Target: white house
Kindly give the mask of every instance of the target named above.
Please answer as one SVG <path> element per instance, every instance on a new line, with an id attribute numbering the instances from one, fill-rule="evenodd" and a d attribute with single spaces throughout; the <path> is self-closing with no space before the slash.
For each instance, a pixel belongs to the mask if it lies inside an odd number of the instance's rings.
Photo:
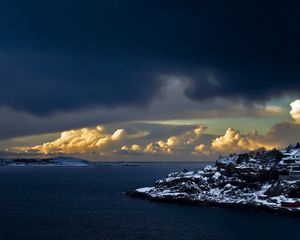
<path id="1" fill-rule="evenodd" d="M 300 164 L 300 149 L 298 148 L 294 149 L 293 149 L 288 152 L 289 151 L 282 151 L 282 152 L 284 156 L 282 159 L 282 163 L 285 164 Z"/>

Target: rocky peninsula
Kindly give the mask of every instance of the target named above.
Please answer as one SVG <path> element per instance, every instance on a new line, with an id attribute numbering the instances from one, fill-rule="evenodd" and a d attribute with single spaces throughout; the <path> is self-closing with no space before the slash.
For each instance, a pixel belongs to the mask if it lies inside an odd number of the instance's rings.
<path id="1" fill-rule="evenodd" d="M 296 174 L 291 177 L 291 172 L 297 173 L 300 168 L 297 164 L 285 164 L 281 162 L 282 156 L 281 151 L 275 150 L 270 151 L 259 151 L 242 154 L 233 154 L 227 157 L 223 157 L 217 160 L 214 165 L 208 165 L 203 170 L 193 171 L 186 171 L 170 173 L 166 178 L 156 181 L 154 187 L 146 187 L 127 192 L 128 195 L 154 201 L 195 205 L 234 208 L 242 208 L 262 210 L 285 214 L 296 215 L 300 216 L 300 179 Z"/>

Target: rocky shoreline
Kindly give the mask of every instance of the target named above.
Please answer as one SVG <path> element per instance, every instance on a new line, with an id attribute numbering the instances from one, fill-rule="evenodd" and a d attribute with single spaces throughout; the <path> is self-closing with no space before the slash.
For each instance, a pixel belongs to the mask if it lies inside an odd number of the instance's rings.
<path id="1" fill-rule="evenodd" d="M 272 213 L 293 216 L 300 216 L 300 211 L 295 209 L 279 208 L 275 209 L 264 205 L 246 204 L 232 203 L 226 203 L 210 201 L 204 201 L 191 199 L 187 198 L 187 199 L 182 198 L 166 197 L 153 197 L 146 193 L 139 192 L 135 190 L 133 191 L 129 191 L 125 193 L 127 195 L 134 198 L 138 198 L 156 202 L 187 205 L 209 207 L 215 207 L 233 209 L 243 209 L 254 210 Z"/>
<path id="2" fill-rule="evenodd" d="M 153 187 L 140 188 L 126 193 L 128 196 L 154 201 L 204 206 L 245 209 L 252 209 L 271 212 L 281 214 L 300 216 L 300 180 L 284 178 L 290 172 L 290 166 L 280 164 L 278 160 L 255 159 L 246 155 L 235 155 L 217 160 L 214 166 L 208 166 L 199 171 L 186 171 L 171 173 L 166 178 L 156 181 Z"/>

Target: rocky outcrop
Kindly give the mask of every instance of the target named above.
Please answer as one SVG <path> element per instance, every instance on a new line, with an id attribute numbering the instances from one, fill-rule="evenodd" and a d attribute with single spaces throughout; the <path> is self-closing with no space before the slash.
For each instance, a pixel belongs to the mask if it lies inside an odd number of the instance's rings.
<path id="1" fill-rule="evenodd" d="M 177 172 L 169 174 L 165 179 L 156 181 L 155 187 L 142 188 L 126 193 L 133 197 L 139 197 L 155 201 L 172 202 L 188 204 L 241 208 L 252 208 L 291 214 L 300 215 L 300 181 L 288 181 L 279 179 L 279 175 L 288 172 L 288 167 L 279 165 L 276 161 L 261 161 L 248 157 L 238 158 L 240 157 L 235 155 L 227 158 L 223 158 L 216 161 L 215 166 L 208 166 L 201 171 Z"/>
<path id="2" fill-rule="evenodd" d="M 295 198 L 300 199 L 300 181 L 275 181 L 270 188 L 266 190 L 265 194 L 270 197 L 280 196 L 283 195 L 288 197 L 289 198 Z"/>

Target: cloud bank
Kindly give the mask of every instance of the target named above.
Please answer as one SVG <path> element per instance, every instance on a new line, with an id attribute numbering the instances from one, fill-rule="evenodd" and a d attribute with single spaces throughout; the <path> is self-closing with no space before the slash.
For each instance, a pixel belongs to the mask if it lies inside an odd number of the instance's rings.
<path id="1" fill-rule="evenodd" d="M 201 137 L 206 128 L 206 127 L 199 126 L 199 127 L 192 130 L 193 131 L 188 131 L 180 135 L 176 136 L 171 136 L 165 140 L 162 139 L 149 143 L 143 148 L 139 145 L 135 144 L 129 147 L 130 146 L 122 146 L 122 148 L 118 151 L 116 152 L 130 154 L 130 153 L 137 154 L 141 154 L 162 155 L 166 154 L 169 155 L 173 155 L 175 150 L 176 151 L 181 150 L 181 149 L 193 144 L 198 141 Z"/>
<path id="2" fill-rule="evenodd" d="M 116 142 L 120 142 L 121 140 L 138 138 L 146 135 L 145 132 L 140 132 L 133 134 L 129 134 L 123 129 L 118 129 L 111 134 L 106 132 L 102 126 L 98 126 L 94 128 L 85 128 L 74 130 L 70 130 L 62 132 L 60 137 L 54 141 L 31 147 L 18 147 L 17 150 L 27 152 L 35 152 L 45 154 L 84 154 L 97 152 L 98 153 L 102 153 L 102 151 L 110 145 Z"/>
<path id="3" fill-rule="evenodd" d="M 300 100 L 296 100 L 291 103 L 291 109 L 290 114 L 293 120 L 274 124 L 266 134 L 260 135 L 255 129 L 249 133 L 244 133 L 233 128 L 228 128 L 223 135 L 213 135 L 205 133 L 208 127 L 204 126 L 192 126 L 184 128 L 175 135 L 169 135 L 177 129 L 175 125 L 167 131 L 165 137 L 160 137 L 159 132 L 170 127 L 159 125 L 156 130 L 142 129 L 134 127 L 129 131 L 124 128 L 120 128 L 112 131 L 108 131 L 101 126 L 97 126 L 93 128 L 85 128 L 65 131 L 61 133 L 60 137 L 53 141 L 47 142 L 43 144 L 30 147 L 17 147 L 16 150 L 26 153 L 55 154 L 92 154 L 110 156 L 114 155 L 145 156 L 202 156 L 214 156 L 236 152 L 251 151 L 263 147 L 267 149 L 280 148 L 299 141 L 300 132 L 299 115 L 299 106 Z M 147 126 L 147 123 L 141 126 Z"/>

